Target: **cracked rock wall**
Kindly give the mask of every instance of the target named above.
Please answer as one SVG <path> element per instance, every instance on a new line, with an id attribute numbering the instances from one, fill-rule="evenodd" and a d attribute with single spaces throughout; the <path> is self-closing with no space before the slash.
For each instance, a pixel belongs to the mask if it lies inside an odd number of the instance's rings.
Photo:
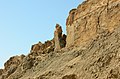
<path id="1" fill-rule="evenodd" d="M 66 25 L 67 31 L 67 46 L 76 45 L 86 44 L 86 42 L 87 42 L 91 39 L 93 39 L 100 33 L 104 30 L 108 29 L 111 32 L 120 25 L 120 0 L 88 0 L 84 2 L 75 9 L 71 10 L 67 19 Z"/>

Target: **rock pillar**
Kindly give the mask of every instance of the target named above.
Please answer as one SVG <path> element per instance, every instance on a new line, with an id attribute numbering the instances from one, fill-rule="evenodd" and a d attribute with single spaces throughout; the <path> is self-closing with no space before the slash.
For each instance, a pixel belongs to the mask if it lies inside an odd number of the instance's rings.
<path id="1" fill-rule="evenodd" d="M 55 50 L 59 50 L 64 47 L 65 47 L 66 43 L 66 35 L 64 33 L 62 36 L 62 29 L 60 25 L 58 24 L 56 24 L 56 28 L 54 32 L 54 36 L 55 46 Z"/>

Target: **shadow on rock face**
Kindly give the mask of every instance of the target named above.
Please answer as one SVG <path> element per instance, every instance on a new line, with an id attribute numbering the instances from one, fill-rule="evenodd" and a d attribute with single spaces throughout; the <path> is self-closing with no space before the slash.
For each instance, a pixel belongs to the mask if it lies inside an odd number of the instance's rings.
<path id="1" fill-rule="evenodd" d="M 63 79 L 77 79 L 77 75 L 73 74 L 69 75 L 66 75 L 61 78 Z"/>
<path id="2" fill-rule="evenodd" d="M 120 75 L 119 68 L 118 66 L 117 68 L 111 69 L 107 77 L 107 79 L 120 79 Z"/>
<path id="3" fill-rule="evenodd" d="M 0 69 L 0 75 L 2 75 L 3 71 L 3 69 Z"/>

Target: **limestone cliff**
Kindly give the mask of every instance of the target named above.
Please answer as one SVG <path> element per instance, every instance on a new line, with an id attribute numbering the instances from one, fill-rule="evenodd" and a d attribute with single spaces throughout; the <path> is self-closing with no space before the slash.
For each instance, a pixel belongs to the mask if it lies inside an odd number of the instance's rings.
<path id="1" fill-rule="evenodd" d="M 26 56 L 24 56 L 24 55 L 11 57 L 5 64 L 5 69 L 0 69 L 0 79 L 120 79 L 120 0 L 88 0 L 86 1 L 85 1 L 76 8 L 71 10 L 68 17 L 66 22 L 67 38 L 63 39 L 62 30 L 58 31 L 58 25 L 57 23 L 55 33 L 53 39 L 44 43 L 39 42 L 31 47 L 31 49 L 30 53 Z M 65 42 L 66 43 L 61 43 L 61 38 L 63 42 L 64 40 Z M 64 47 L 61 47 L 61 44 L 64 44 Z"/>
<path id="2" fill-rule="evenodd" d="M 115 28 L 119 27 L 120 23 L 120 8 L 119 3 L 120 5 L 120 0 L 88 0 L 84 2 L 82 3 L 84 4 L 79 5 L 76 9 L 72 9 L 69 14 L 69 16 L 66 23 L 67 33 L 68 38 L 67 39 L 67 46 L 75 45 L 79 46 L 84 43 L 85 43 L 91 39 L 95 38 L 98 35 L 96 34 L 100 34 L 102 31 L 107 30 L 110 32 L 112 32 Z"/>

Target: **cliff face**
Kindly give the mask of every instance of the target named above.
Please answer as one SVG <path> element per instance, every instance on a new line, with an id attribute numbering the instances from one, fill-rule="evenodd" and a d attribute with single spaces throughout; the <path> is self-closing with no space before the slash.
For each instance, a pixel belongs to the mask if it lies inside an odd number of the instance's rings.
<path id="1" fill-rule="evenodd" d="M 82 3 L 84 4 L 79 5 L 77 8 L 70 11 L 69 16 L 66 23 L 67 33 L 67 46 L 75 45 L 79 46 L 84 43 L 85 43 L 91 39 L 95 38 L 97 35 L 98 34 L 105 30 L 109 30 L 107 31 L 111 32 L 120 25 L 120 8 L 119 3 L 120 5 L 120 0 L 88 0 L 84 2 Z"/>
<path id="2" fill-rule="evenodd" d="M 120 79 L 120 0 L 88 0 L 80 4 L 76 9 L 72 9 L 69 13 L 66 24 L 67 35 L 67 39 L 62 40 L 68 42 L 63 45 L 67 47 L 65 47 L 61 48 L 61 44 L 64 44 L 60 41 L 62 37 L 63 39 L 62 33 L 57 30 L 55 30 L 55 38 L 49 41 L 46 41 L 44 44 L 40 42 L 39 43 L 32 46 L 30 52 L 27 56 L 23 56 L 25 55 L 11 57 L 5 64 L 5 69 L 0 69 L 0 79 Z M 59 48 L 58 50 L 54 50 L 55 48 Z"/>

